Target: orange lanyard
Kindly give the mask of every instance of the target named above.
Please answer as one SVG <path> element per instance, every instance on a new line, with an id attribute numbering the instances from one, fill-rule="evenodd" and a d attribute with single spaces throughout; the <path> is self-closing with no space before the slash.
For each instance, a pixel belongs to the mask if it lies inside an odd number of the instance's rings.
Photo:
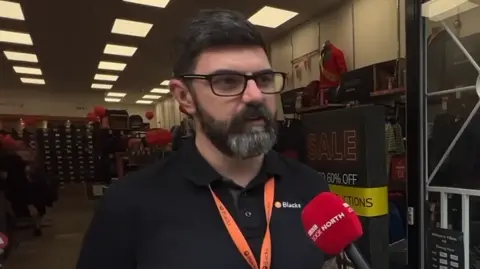
<path id="1" fill-rule="evenodd" d="M 210 189 L 216 205 L 226 228 L 237 248 L 252 269 L 270 269 L 271 265 L 271 246 L 270 223 L 274 199 L 274 193 L 275 183 L 273 178 L 270 178 L 265 185 L 264 190 L 264 203 L 267 227 L 262 245 L 260 259 L 260 268 L 247 242 L 240 229 L 224 205 L 210 187 Z"/>

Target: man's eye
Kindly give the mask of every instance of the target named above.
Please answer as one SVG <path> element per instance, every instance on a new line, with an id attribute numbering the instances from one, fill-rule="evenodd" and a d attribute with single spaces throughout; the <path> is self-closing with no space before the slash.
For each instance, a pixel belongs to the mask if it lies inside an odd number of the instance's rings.
<path id="1" fill-rule="evenodd" d="M 241 77 L 233 75 L 224 75 L 216 77 L 213 80 L 214 83 L 229 84 L 237 84 L 242 82 L 242 81 Z"/>
<path id="2" fill-rule="evenodd" d="M 257 83 L 263 83 L 261 84 L 269 83 L 273 81 L 273 75 L 271 74 L 261 74 L 263 75 L 259 75 L 256 79 Z"/>

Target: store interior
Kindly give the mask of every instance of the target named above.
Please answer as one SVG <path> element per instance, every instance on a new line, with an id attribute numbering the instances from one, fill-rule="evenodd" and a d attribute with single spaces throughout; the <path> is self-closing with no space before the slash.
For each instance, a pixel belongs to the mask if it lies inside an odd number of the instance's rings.
<path id="1" fill-rule="evenodd" d="M 35 155 L 50 181 L 47 189 L 36 191 L 49 193 L 47 213 L 41 222 L 30 212 L 11 206 L 26 195 L 3 184 L 0 201 L 0 265 L 15 269 L 52 268 L 73 268 L 83 235 L 98 201 L 111 184 L 128 174 L 167 156 L 181 146 L 181 142 L 192 135 L 192 123 L 169 93 L 168 84 L 171 75 L 173 40 L 185 21 L 200 9 L 223 8 L 240 11 L 255 24 L 270 45 L 270 58 L 273 69 L 287 73 L 287 84 L 283 93 L 278 95 L 278 139 L 275 150 L 313 167 L 330 185 L 332 191 L 344 197 L 361 218 L 365 233 L 358 244 L 374 268 L 407 268 L 407 231 L 411 221 L 407 203 L 407 185 L 424 179 L 427 183 L 428 225 L 424 228 L 434 234 L 441 234 L 441 229 L 452 231 L 451 237 L 462 236 L 459 264 L 472 269 L 480 269 L 480 180 L 480 138 L 477 119 L 480 90 L 480 68 L 472 62 L 480 61 L 480 8 L 457 8 L 455 12 L 429 14 L 425 5 L 425 60 L 410 59 L 407 54 L 406 12 L 408 5 L 404 0 L 252 1 L 237 2 L 169 0 L 115 0 L 53 1 L 0 0 L 0 132 L 2 145 L 16 148 L 16 154 L 25 159 Z M 426 107 L 425 119 L 419 117 L 408 121 L 425 121 L 428 174 L 423 178 L 409 178 L 407 168 L 407 59 L 426 66 L 425 79 L 425 89 Z M 255 20 L 266 5 L 280 10 L 273 18 L 284 20 Z M 10 161 L 0 156 L 0 177 L 4 182 Z M 336 268 L 352 268 L 348 259 L 338 256 Z"/>

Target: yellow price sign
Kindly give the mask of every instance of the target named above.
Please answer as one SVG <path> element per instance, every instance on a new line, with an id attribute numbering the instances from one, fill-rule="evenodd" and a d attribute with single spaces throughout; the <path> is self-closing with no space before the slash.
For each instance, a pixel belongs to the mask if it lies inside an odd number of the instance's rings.
<path id="1" fill-rule="evenodd" d="M 388 203 L 388 191 L 387 187 L 376 187 L 370 188 L 335 185 L 331 184 L 330 187 L 330 191 L 342 197 L 346 203 L 348 203 L 351 207 L 355 211 L 357 215 L 365 217 L 373 217 L 387 215 L 389 206 Z"/>

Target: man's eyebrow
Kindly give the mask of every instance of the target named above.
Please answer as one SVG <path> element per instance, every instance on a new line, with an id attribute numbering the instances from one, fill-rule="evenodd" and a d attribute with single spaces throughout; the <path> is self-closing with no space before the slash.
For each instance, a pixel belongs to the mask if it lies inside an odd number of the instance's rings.
<path id="1" fill-rule="evenodd" d="M 220 69 L 213 71 L 215 72 L 210 73 L 211 75 L 216 74 L 242 74 L 251 75 L 269 73 L 274 72 L 274 70 L 270 68 L 266 68 L 268 69 L 259 70 L 252 73 L 253 72 L 241 72 L 237 70 L 227 69 Z"/>
<path id="2" fill-rule="evenodd" d="M 270 73 L 274 72 L 274 70 L 270 68 L 266 68 L 268 69 L 264 69 L 259 71 L 254 72 L 253 75 L 259 74 Z"/>
<path id="3" fill-rule="evenodd" d="M 228 69 L 219 69 L 209 74 L 242 74 L 242 73 L 236 70 Z"/>

